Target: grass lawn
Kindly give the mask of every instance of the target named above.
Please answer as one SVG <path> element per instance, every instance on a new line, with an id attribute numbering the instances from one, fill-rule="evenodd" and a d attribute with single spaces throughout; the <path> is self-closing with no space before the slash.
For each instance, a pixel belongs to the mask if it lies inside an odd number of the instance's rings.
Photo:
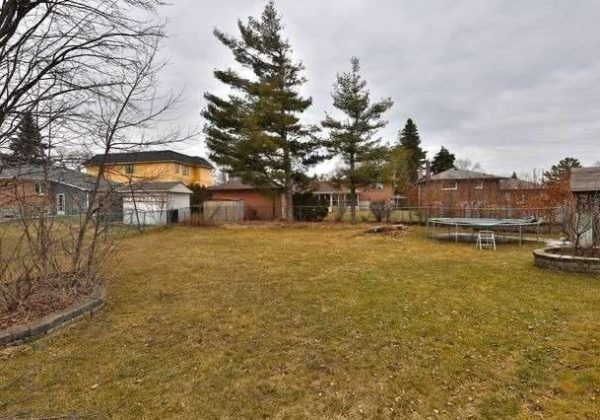
<path id="1" fill-rule="evenodd" d="M 251 227 L 223 229 L 179 228 L 128 238 L 121 244 L 121 270 L 109 282 L 109 302 L 104 312 L 95 319 L 82 321 L 65 331 L 20 348 L 0 351 L 0 416 L 54 416 L 72 414 L 106 417 L 361 417 L 492 418 L 522 416 L 597 418 L 600 414 L 600 277 L 552 273 L 533 267 L 530 246 L 501 246 L 497 252 L 476 250 L 474 246 L 431 242 L 418 227 L 405 237 L 363 236 L 357 228 L 335 226 L 280 229 Z"/>

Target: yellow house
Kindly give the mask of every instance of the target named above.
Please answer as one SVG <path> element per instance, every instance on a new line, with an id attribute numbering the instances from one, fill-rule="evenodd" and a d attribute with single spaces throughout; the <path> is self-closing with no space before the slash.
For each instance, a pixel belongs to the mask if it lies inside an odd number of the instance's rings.
<path id="1" fill-rule="evenodd" d="M 104 178 L 109 181 L 116 182 L 181 182 L 187 185 L 213 186 L 213 175 L 214 167 L 205 159 L 201 157 L 185 155 L 171 150 L 162 151 L 149 151 L 122 153 L 113 153 L 106 155 L 96 155 L 86 162 L 86 172 L 92 175 L 97 175 L 100 168 L 104 164 Z"/>

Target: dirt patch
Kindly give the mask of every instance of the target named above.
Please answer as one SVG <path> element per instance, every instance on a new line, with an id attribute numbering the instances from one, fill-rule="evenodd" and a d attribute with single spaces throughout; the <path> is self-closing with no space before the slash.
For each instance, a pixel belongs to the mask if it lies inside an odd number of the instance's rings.
<path id="1" fill-rule="evenodd" d="M 10 311 L 5 307 L 0 307 L 0 330 L 8 328 L 17 325 L 23 325 L 65 308 L 71 305 L 84 300 L 92 294 L 94 289 L 93 284 L 89 282 L 72 286 L 68 286 L 63 283 L 52 281 L 46 281 L 36 285 L 31 295 L 14 310 Z"/>
<path id="2" fill-rule="evenodd" d="M 366 230 L 364 234 L 381 234 L 394 237 L 404 235 L 409 232 L 408 226 L 401 224 L 393 224 L 391 225 L 380 225 L 371 227 Z"/>

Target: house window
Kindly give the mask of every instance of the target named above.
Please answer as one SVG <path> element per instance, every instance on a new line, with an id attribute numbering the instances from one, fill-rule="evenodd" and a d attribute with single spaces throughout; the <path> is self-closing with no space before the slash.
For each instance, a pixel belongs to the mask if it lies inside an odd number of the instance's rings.
<path id="1" fill-rule="evenodd" d="M 178 175 L 180 172 L 180 166 L 182 165 L 176 164 L 175 165 L 175 171 Z"/>
<path id="2" fill-rule="evenodd" d="M 35 184 L 35 188 L 36 194 L 40 196 L 45 195 L 46 191 L 46 187 L 45 183 L 41 182 L 39 182 Z"/>
<path id="3" fill-rule="evenodd" d="M 484 187 L 484 180 L 476 180 L 475 183 L 475 189 L 480 190 L 482 190 Z"/>
<path id="4" fill-rule="evenodd" d="M 185 175 L 189 175 L 189 168 L 190 170 L 189 166 L 185 165 L 184 164 L 182 172 L 184 176 Z"/>
<path id="5" fill-rule="evenodd" d="M 441 186 L 442 190 L 457 190 L 458 188 L 457 181 L 442 181 L 442 185 Z"/>
<path id="6" fill-rule="evenodd" d="M 125 166 L 125 173 L 129 175 L 134 173 L 134 165 L 132 164 L 128 164 L 126 165 Z"/>

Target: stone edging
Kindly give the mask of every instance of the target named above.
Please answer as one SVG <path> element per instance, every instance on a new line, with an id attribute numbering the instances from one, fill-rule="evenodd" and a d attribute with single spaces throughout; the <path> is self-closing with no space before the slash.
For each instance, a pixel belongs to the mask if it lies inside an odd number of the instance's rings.
<path id="1" fill-rule="evenodd" d="M 26 325 L 17 325 L 4 330 L 0 330 L 0 348 L 7 346 L 15 346 L 20 345 L 26 342 L 33 341 L 60 328 L 64 327 L 86 316 L 92 316 L 103 308 L 105 301 L 105 291 L 104 287 L 98 287 L 84 302 L 72 305 L 57 312 L 45 316 Z"/>
<path id="2" fill-rule="evenodd" d="M 543 268 L 560 271 L 569 272 L 600 274 L 600 258 L 591 258 L 554 253 L 550 251 L 561 249 L 559 248 L 546 248 L 533 251 L 535 265 Z"/>

